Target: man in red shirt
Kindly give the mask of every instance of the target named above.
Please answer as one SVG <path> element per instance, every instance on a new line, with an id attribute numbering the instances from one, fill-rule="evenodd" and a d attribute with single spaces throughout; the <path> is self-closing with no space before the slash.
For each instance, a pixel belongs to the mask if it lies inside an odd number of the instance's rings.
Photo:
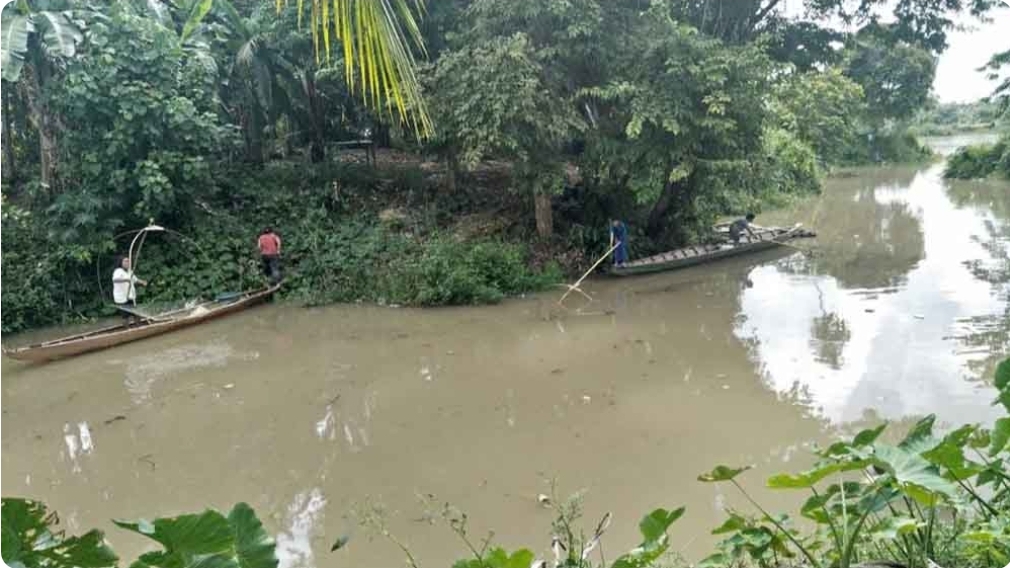
<path id="1" fill-rule="evenodd" d="M 258 239 L 258 247 L 261 255 L 262 267 L 265 276 L 274 284 L 278 283 L 281 279 L 280 266 L 281 239 L 269 226 L 263 230 Z"/>

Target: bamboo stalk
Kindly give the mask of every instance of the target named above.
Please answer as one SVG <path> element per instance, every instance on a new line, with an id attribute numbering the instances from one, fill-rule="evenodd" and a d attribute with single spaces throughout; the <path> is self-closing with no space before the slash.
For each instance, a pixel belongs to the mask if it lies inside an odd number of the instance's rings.
<path id="1" fill-rule="evenodd" d="M 569 285 L 568 289 L 562 297 L 558 300 L 557 304 L 560 306 L 571 292 L 577 290 L 580 284 L 618 247 L 622 244 L 618 241 L 585 272 L 573 285 Z"/>

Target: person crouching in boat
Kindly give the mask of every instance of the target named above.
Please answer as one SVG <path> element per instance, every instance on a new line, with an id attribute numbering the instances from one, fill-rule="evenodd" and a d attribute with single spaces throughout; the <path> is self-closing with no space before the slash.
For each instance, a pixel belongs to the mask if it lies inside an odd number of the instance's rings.
<path id="1" fill-rule="evenodd" d="M 734 246 L 738 246 L 740 243 L 740 239 L 745 232 L 750 235 L 750 238 L 757 239 L 757 237 L 751 228 L 751 224 L 755 219 L 755 215 L 752 213 L 747 213 L 745 217 L 736 220 L 731 223 L 729 229 L 729 236 Z"/>
<path id="2" fill-rule="evenodd" d="M 281 239 L 270 227 L 266 227 L 261 233 L 258 239 L 258 247 L 260 252 L 262 268 L 265 276 L 270 280 L 271 284 L 276 284 L 281 280 L 280 265 Z"/>
<path id="3" fill-rule="evenodd" d="M 122 308 L 129 308 L 130 304 L 136 301 L 136 286 L 147 286 L 147 281 L 139 279 L 134 275 L 131 269 L 131 261 L 128 256 L 120 257 L 117 267 L 114 271 L 112 276 L 113 290 L 113 299 L 116 306 Z M 124 317 L 128 322 L 132 321 L 133 316 L 127 312 L 123 311 Z"/>
<path id="4" fill-rule="evenodd" d="M 610 231 L 610 246 L 613 250 L 613 262 L 615 267 L 622 267 L 628 260 L 628 250 L 627 245 L 628 233 L 627 226 L 621 221 L 616 219 L 612 221 Z"/>

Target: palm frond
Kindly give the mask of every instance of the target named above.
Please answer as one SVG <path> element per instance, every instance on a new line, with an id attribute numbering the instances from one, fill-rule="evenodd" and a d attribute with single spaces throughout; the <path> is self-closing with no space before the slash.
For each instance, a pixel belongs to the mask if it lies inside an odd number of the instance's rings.
<path id="1" fill-rule="evenodd" d="M 394 111 L 402 122 L 409 123 L 419 137 L 428 137 L 432 132 L 432 127 L 415 70 L 417 64 L 412 47 L 423 55 L 425 51 L 417 20 L 424 12 L 424 0 L 312 0 L 311 25 L 317 60 L 330 60 L 334 36 L 343 52 L 344 66 L 347 83 L 352 92 L 359 91 L 365 104 L 376 111 L 387 113 L 392 118 Z M 303 0 L 298 0 L 299 17 Z M 277 0 L 286 5 L 289 0 Z"/>

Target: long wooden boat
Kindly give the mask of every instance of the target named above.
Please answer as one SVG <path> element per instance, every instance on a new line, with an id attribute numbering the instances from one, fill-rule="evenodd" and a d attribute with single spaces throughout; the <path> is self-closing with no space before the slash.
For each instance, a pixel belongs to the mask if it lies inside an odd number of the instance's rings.
<path id="1" fill-rule="evenodd" d="M 612 267 L 608 273 L 614 276 L 626 276 L 673 270 L 710 262 L 725 258 L 751 253 L 779 246 L 784 242 L 794 239 L 812 237 L 816 234 L 797 226 L 790 228 L 769 228 L 756 231 L 756 238 L 746 235 L 742 237 L 739 244 L 720 243 L 689 246 L 628 262 L 619 267 Z"/>
<path id="2" fill-rule="evenodd" d="M 124 323 L 87 332 L 11 349 L 3 347 L 3 353 L 11 358 L 24 361 L 39 362 L 55 360 L 107 348 L 188 327 L 243 310 L 268 298 L 279 289 L 280 283 L 266 288 L 246 292 L 143 318 L 131 324 Z"/>

